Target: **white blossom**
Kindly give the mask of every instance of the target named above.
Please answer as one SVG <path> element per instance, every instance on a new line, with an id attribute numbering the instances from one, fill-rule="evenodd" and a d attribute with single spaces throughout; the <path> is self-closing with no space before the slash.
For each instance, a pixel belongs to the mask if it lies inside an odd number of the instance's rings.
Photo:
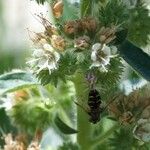
<path id="1" fill-rule="evenodd" d="M 94 67 L 98 67 L 102 70 L 101 71 L 107 72 L 107 70 L 106 66 L 110 64 L 110 58 L 112 58 L 110 47 L 109 47 L 104 44 L 103 45 L 100 43 L 95 43 L 92 47 L 91 60 L 93 61 L 91 66 L 90 68 Z"/>
<path id="2" fill-rule="evenodd" d="M 54 50 L 52 46 L 48 44 L 44 44 L 42 48 L 38 49 L 35 49 L 32 56 L 34 57 L 29 61 L 27 62 L 34 70 L 36 74 L 37 72 L 37 75 L 40 71 L 44 70 L 48 70 L 49 71 L 49 75 L 53 70 L 57 69 L 58 65 L 59 64 L 57 64 L 60 58 L 60 57 L 59 53 Z"/>

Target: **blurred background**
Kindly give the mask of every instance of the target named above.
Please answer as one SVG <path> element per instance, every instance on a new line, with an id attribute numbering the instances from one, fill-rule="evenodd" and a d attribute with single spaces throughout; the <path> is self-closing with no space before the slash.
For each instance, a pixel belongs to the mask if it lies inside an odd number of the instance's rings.
<path id="1" fill-rule="evenodd" d="M 29 34 L 28 33 L 28 29 L 32 31 L 37 31 L 35 32 L 42 30 L 42 26 L 36 19 L 34 14 L 38 14 L 42 12 L 44 15 L 48 15 L 48 7 L 45 3 L 45 5 L 38 5 L 35 1 L 27 0 L 0 0 L 0 65 L 0 74 L 4 72 L 4 71 L 8 71 L 12 69 L 13 68 L 17 68 L 24 69 L 25 67 L 25 62 L 27 57 L 29 56 L 31 47 L 30 42 Z"/>

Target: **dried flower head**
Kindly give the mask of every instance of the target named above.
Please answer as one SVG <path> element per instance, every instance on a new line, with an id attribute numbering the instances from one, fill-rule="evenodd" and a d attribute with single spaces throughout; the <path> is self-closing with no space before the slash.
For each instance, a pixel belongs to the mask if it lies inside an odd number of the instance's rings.
<path id="1" fill-rule="evenodd" d="M 54 34 L 58 34 L 57 28 L 45 18 L 44 19 L 43 15 L 37 15 L 40 19 L 41 23 L 45 28 L 45 30 L 44 35 L 50 37 Z"/>
<path id="2" fill-rule="evenodd" d="M 126 96 L 122 94 L 118 96 L 114 102 L 109 105 L 109 110 L 112 116 L 113 116 L 118 119 L 121 123 L 125 125 L 128 124 L 134 123 L 141 118 L 147 119 L 150 118 L 150 98 L 145 95 L 144 96 L 140 95 L 140 90 L 135 90 L 135 91 L 130 94 L 131 95 Z"/>
<path id="3" fill-rule="evenodd" d="M 110 59 L 112 56 L 110 50 L 110 48 L 108 46 L 100 44 L 101 43 L 95 43 L 92 47 L 92 51 L 91 58 L 93 62 L 91 66 L 92 67 L 100 67 L 101 70 L 107 72 L 107 70 L 106 66 L 110 63 Z"/>
<path id="4" fill-rule="evenodd" d="M 100 30 L 99 32 L 100 38 L 100 42 L 103 43 L 107 44 L 114 40 L 116 37 L 115 32 L 116 34 L 117 28 L 116 26 L 106 27 L 103 26 Z"/>
<path id="5" fill-rule="evenodd" d="M 75 21 L 69 21 L 65 23 L 64 28 L 64 32 L 67 34 L 72 34 L 76 33 L 77 29 L 77 24 L 76 26 Z"/>
<path id="6" fill-rule="evenodd" d="M 133 128 L 133 133 L 135 137 L 136 138 L 145 142 L 150 142 L 150 118 L 148 119 L 139 119 L 134 129 Z"/>
<path id="7" fill-rule="evenodd" d="M 28 146 L 27 150 L 40 150 L 40 146 L 38 141 L 32 141 L 30 145 Z"/>
<path id="8" fill-rule="evenodd" d="M 88 18 L 86 18 L 82 19 L 82 23 L 83 29 L 85 29 L 89 31 L 95 31 L 97 27 L 97 23 L 95 19 L 90 17 Z"/>
<path id="9" fill-rule="evenodd" d="M 47 38 L 43 32 L 37 33 L 33 32 L 28 30 L 28 31 L 30 38 L 34 45 L 39 46 L 42 44 L 46 42 L 46 38 Z"/>
<path id="10" fill-rule="evenodd" d="M 56 18 L 60 18 L 62 16 L 63 10 L 63 1 L 62 0 L 58 0 L 55 4 L 54 2 L 53 11 L 53 13 Z"/>
<path id="11" fill-rule="evenodd" d="M 83 31 L 82 23 L 81 20 L 75 20 L 71 21 L 67 21 L 64 26 L 64 32 L 69 35 L 75 34 L 80 32 Z"/>
<path id="12" fill-rule="evenodd" d="M 49 74 L 50 73 L 54 70 L 57 69 L 57 64 L 59 60 L 60 56 L 59 53 L 54 50 L 52 46 L 48 44 L 44 44 L 42 48 L 40 49 L 35 49 L 33 53 L 33 59 L 27 62 L 33 69 L 35 72 L 36 73 L 38 74 L 40 71 L 45 70 L 49 70 Z"/>
<path id="13" fill-rule="evenodd" d="M 64 38 L 60 37 L 62 36 L 56 35 L 52 35 L 51 40 L 51 45 L 56 49 L 60 51 L 64 51 L 66 44 Z"/>
<path id="14" fill-rule="evenodd" d="M 83 36 L 76 39 L 75 38 L 75 42 L 74 47 L 78 49 L 83 50 L 89 47 L 90 45 L 90 37 L 85 35 Z"/>

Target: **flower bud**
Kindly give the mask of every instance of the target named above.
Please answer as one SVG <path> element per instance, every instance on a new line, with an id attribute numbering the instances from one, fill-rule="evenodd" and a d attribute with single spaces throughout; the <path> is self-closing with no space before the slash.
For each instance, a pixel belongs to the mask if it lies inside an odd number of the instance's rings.
<path id="1" fill-rule="evenodd" d="M 75 43 L 74 47 L 78 49 L 83 50 L 89 47 L 90 46 L 89 42 L 90 44 L 90 38 L 89 37 L 85 35 L 85 36 L 80 37 L 76 39 L 75 38 Z"/>
<path id="2" fill-rule="evenodd" d="M 53 9 L 53 13 L 56 18 L 60 18 L 62 16 L 63 10 L 63 4 L 62 0 L 59 0 L 54 4 Z"/>
<path id="3" fill-rule="evenodd" d="M 114 40 L 116 37 L 115 35 L 116 31 L 116 26 L 111 26 L 113 27 L 103 27 L 101 28 L 99 33 L 100 35 L 100 42 L 103 43 L 107 44 Z"/>
<path id="4" fill-rule="evenodd" d="M 96 30 L 97 27 L 97 23 L 95 19 L 93 18 L 86 18 L 82 20 L 82 24 L 83 28 L 87 30 L 92 32 Z"/>
<path id="5" fill-rule="evenodd" d="M 64 51 L 66 45 L 65 41 L 61 36 L 57 35 L 52 35 L 51 40 L 51 45 L 56 49 L 60 51 Z"/>

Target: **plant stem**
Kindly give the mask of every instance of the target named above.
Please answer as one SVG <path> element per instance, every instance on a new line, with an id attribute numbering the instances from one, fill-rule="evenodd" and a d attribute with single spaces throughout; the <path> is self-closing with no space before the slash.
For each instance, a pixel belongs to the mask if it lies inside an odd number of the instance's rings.
<path id="1" fill-rule="evenodd" d="M 92 130 L 91 125 L 88 119 L 88 115 L 81 107 L 77 106 L 77 126 L 78 132 L 77 137 L 77 141 L 80 146 L 81 150 L 91 150 L 90 145 L 91 147 L 90 142 L 90 141 Z M 86 104 L 87 104 L 86 101 L 87 103 L 88 97 L 88 93 L 89 91 L 87 82 L 86 82 L 84 74 L 80 71 L 79 71 L 77 72 L 76 72 L 74 80 L 73 80 L 75 85 L 76 93 L 77 102 L 79 105 Z M 83 107 L 85 107 L 84 105 Z"/>
<path id="2" fill-rule="evenodd" d="M 99 136 L 95 139 L 91 141 L 91 144 L 93 148 L 98 145 L 102 144 L 107 138 L 108 140 L 108 138 L 115 130 L 119 128 L 120 125 L 119 124 L 115 124 L 114 126 L 109 129 L 106 133 L 103 134 L 105 135 L 101 135 Z"/>

